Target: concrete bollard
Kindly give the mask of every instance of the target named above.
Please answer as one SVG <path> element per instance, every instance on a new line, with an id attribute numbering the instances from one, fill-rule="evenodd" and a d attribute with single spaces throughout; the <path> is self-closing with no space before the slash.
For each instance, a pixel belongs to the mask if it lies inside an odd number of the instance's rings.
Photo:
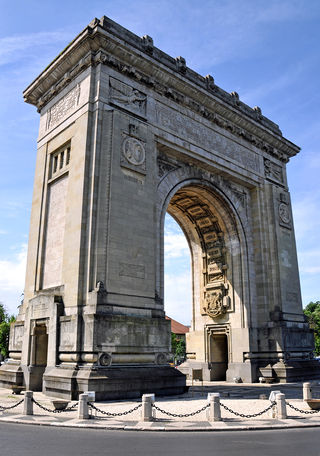
<path id="1" fill-rule="evenodd" d="M 33 415 L 33 392 L 31 391 L 25 391 L 24 402 L 24 415 Z"/>
<path id="2" fill-rule="evenodd" d="M 88 398 L 88 394 L 84 394 L 84 393 L 79 395 L 78 414 L 78 419 L 89 419 L 89 415 Z"/>
<path id="3" fill-rule="evenodd" d="M 287 417 L 286 405 L 285 398 L 285 394 L 281 393 L 278 393 L 276 396 L 276 402 L 277 418 L 280 419 L 286 419 Z"/>
<path id="4" fill-rule="evenodd" d="M 209 422 L 221 421 L 221 415 L 220 398 L 220 394 L 218 393 L 209 393 L 208 396 L 208 400 L 210 405 L 209 410 L 207 417 Z"/>
<path id="5" fill-rule="evenodd" d="M 142 404 L 141 417 L 141 421 L 146 422 L 153 421 L 152 405 L 153 405 L 155 399 L 155 395 L 153 394 L 144 394 L 142 397 Z"/>
<path id="6" fill-rule="evenodd" d="M 312 398 L 312 394 L 311 383 L 307 382 L 303 383 L 303 399 L 304 401 L 313 399 Z"/>

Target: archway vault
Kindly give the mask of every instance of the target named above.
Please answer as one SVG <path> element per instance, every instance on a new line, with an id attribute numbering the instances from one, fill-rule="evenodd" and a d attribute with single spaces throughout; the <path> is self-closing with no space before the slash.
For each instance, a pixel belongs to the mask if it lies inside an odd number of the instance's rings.
<path id="1" fill-rule="evenodd" d="M 192 319 L 190 331 L 187 337 L 187 352 L 188 360 L 181 368 L 184 373 L 191 374 L 192 369 L 201 366 L 204 377 L 210 380 L 221 380 L 234 375 L 233 365 L 243 362 L 244 353 L 250 351 L 249 322 L 251 316 L 249 287 L 245 286 L 249 272 L 247 245 L 240 218 L 235 205 L 222 189 L 202 177 L 197 176 L 181 177 L 181 171 L 167 176 L 167 182 L 163 182 L 163 186 L 172 186 L 163 202 L 162 219 L 166 211 L 173 217 L 183 230 L 190 248 L 192 269 Z M 226 342 L 226 349 L 221 353 L 219 340 L 223 337 Z M 173 174 L 177 174 L 175 180 Z M 177 182 L 180 176 L 181 181 Z"/>

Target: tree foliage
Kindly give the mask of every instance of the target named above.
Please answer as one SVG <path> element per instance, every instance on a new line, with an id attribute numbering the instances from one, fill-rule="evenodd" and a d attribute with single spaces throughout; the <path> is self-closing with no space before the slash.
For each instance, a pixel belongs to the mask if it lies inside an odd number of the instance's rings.
<path id="1" fill-rule="evenodd" d="M 178 338 L 176 334 L 175 333 L 171 333 L 171 350 L 175 361 L 180 361 L 184 360 L 186 353 L 186 347 L 185 340 L 183 339 Z"/>
<path id="2" fill-rule="evenodd" d="M 305 314 L 308 320 L 310 328 L 314 330 L 315 344 L 315 354 L 316 356 L 320 356 L 320 301 L 315 301 L 317 302 L 310 302 L 306 307 L 304 310 L 304 314 Z"/>
<path id="3" fill-rule="evenodd" d="M 15 321 L 15 318 L 12 314 L 10 317 L 2 303 L 0 303 L 0 354 L 5 358 L 7 358 L 9 353 L 9 340 L 10 324 Z"/>

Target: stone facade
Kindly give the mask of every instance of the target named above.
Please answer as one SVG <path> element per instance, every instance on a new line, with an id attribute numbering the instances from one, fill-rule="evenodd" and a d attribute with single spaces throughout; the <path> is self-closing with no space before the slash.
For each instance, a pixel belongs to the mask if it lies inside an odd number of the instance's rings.
<path id="1" fill-rule="evenodd" d="M 40 124 L 29 242 L 24 301 L 10 335 L 11 362 L 0 370 L 0 380 L 4 385 L 25 383 L 28 389 L 42 389 L 49 395 L 72 398 L 87 390 L 95 390 L 98 398 L 135 396 L 148 392 L 167 394 L 184 391 L 186 377 L 166 363 L 170 347 L 170 323 L 165 320 L 163 301 L 163 227 L 166 212 L 170 213 L 181 226 L 189 242 L 193 266 L 193 293 L 192 324 L 187 339 L 188 361 L 180 368 L 185 374 L 201 367 L 205 379 L 218 380 L 240 376 L 243 381 L 253 382 L 267 370 L 276 380 L 285 381 L 311 376 L 316 372 L 312 359 L 313 337 L 303 316 L 290 199 L 286 176 L 286 164 L 300 149 L 284 138 L 278 126 L 262 115 L 260 108 L 246 106 L 235 92 L 229 94 L 217 86 L 210 75 L 203 77 L 189 69 L 182 57 L 172 58 L 155 47 L 150 36 L 138 37 L 105 17 L 91 22 L 24 92 L 25 101 L 38 107 Z"/>

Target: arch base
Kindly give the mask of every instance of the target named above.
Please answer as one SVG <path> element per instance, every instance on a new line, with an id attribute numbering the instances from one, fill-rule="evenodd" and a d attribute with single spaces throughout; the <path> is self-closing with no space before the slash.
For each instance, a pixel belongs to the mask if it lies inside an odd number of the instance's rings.
<path id="1" fill-rule="evenodd" d="M 79 395 L 86 391 L 95 391 L 95 397 L 97 401 L 113 399 L 139 398 L 144 394 L 153 393 L 159 396 L 181 394 L 187 391 L 185 375 L 180 372 L 176 369 L 170 366 L 154 366 L 147 365 L 143 366 L 120 366 L 105 368 L 94 369 L 90 368 L 83 368 L 76 371 L 61 367 L 53 369 L 44 375 L 44 391 L 48 396 L 77 400 Z"/>

